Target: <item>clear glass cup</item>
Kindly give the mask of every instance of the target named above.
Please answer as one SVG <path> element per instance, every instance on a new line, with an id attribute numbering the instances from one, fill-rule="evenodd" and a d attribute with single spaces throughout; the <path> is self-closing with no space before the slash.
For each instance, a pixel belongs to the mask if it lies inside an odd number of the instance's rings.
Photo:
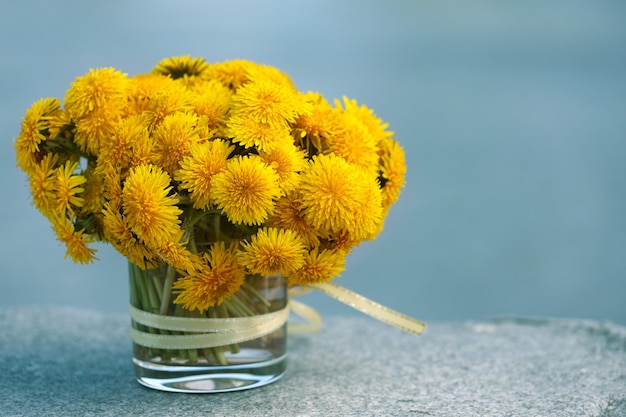
<path id="1" fill-rule="evenodd" d="M 133 359 L 137 381 L 147 387 L 165 391 L 193 393 L 208 393 L 240 390 L 263 386 L 279 379 L 285 373 L 287 350 L 287 326 L 285 322 L 275 330 L 258 338 L 225 346 L 185 349 L 166 349 L 144 346 L 133 340 Z M 167 316 L 215 319 L 236 317 L 240 314 L 224 305 L 210 308 L 201 315 L 197 311 L 191 312 L 173 303 L 174 296 L 168 291 L 167 266 L 145 271 L 129 262 L 130 290 L 130 300 L 133 307 L 145 312 Z M 261 315 L 286 309 L 288 295 L 285 280 L 281 275 L 268 277 L 251 275 L 246 277 L 244 285 L 233 297 L 245 305 L 246 315 L 253 313 Z M 151 334 L 168 336 L 188 333 L 171 329 L 159 329 L 142 324 L 131 318 L 132 329 Z"/>

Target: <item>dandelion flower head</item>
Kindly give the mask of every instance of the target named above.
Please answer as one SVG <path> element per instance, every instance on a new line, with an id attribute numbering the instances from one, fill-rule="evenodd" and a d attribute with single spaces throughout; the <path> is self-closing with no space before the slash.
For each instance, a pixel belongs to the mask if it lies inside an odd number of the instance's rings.
<path id="1" fill-rule="evenodd" d="M 289 275 L 289 282 L 293 285 L 304 285 L 327 282 L 339 276 L 345 268 L 346 259 L 344 255 L 337 251 L 325 249 L 321 250 L 317 248 L 310 251 L 305 254 L 304 261 L 301 267 Z"/>
<path id="2" fill-rule="evenodd" d="M 209 308 L 220 304 L 225 300 L 230 298 L 241 286 L 245 278 L 245 272 L 238 262 L 236 255 L 236 247 L 232 245 L 227 245 L 223 242 L 216 242 L 208 252 L 203 254 L 204 265 L 198 270 L 180 278 L 173 284 L 173 291 L 177 296 L 174 301 L 189 310 L 198 310 L 201 314 Z"/>
<path id="3" fill-rule="evenodd" d="M 134 168 L 127 177 L 123 191 L 123 208 L 130 229 L 150 248 L 157 248 L 169 241 L 178 241 L 182 235 L 179 226 L 180 221 L 178 217 L 182 212 L 176 205 L 178 199 L 169 193 L 172 192 L 171 179 L 167 173 L 159 167 L 154 165 L 145 165 Z"/>
<path id="4" fill-rule="evenodd" d="M 267 228 L 260 228 L 256 234 L 251 237 L 251 242 L 243 242 L 243 249 L 239 254 L 239 260 L 251 273 L 266 276 L 270 276 L 280 274 L 287 276 L 302 266 L 306 250 L 303 239 L 294 231 L 287 229 Z"/>
<path id="5" fill-rule="evenodd" d="M 211 178 L 211 197 L 217 205 L 227 216 L 232 223 L 242 223 L 248 225 L 261 225 L 273 211 L 276 199 L 280 196 L 280 189 L 278 183 L 278 175 L 275 170 L 267 165 L 257 156 L 245 156 L 229 160 L 225 169 Z"/>

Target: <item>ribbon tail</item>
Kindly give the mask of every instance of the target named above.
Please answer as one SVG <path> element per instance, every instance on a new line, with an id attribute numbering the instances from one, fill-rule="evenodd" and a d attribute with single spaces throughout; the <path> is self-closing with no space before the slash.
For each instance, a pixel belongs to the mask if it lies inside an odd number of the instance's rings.
<path id="1" fill-rule="evenodd" d="M 288 332 L 295 334 L 318 332 L 321 326 L 322 319 L 319 313 L 313 308 L 303 303 L 294 300 L 290 300 L 291 311 L 305 320 L 305 322 L 296 321 L 298 322 L 288 321 Z"/>
<path id="2" fill-rule="evenodd" d="M 410 333 L 418 335 L 422 333 L 426 327 L 425 323 L 391 309 L 338 285 L 330 283 L 318 283 L 307 285 L 353 308 L 378 320 Z"/>

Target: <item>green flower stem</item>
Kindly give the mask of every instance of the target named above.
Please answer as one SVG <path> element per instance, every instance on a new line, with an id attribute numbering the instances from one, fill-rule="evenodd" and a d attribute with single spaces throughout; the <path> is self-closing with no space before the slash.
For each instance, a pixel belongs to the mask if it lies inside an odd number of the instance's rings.
<path id="1" fill-rule="evenodd" d="M 210 349 L 213 353 L 218 364 L 224 366 L 228 364 L 228 363 L 224 355 L 221 347 L 215 347 Z M 210 318 L 218 318 L 215 309 L 209 309 L 208 312 Z"/>
<path id="2" fill-rule="evenodd" d="M 77 155 L 91 161 L 96 158 L 92 155 L 83 151 L 72 141 L 62 136 L 58 136 L 54 139 L 43 142 L 44 147 L 50 151 L 56 153 L 66 153 L 63 151 L 66 151 L 68 155 Z M 59 150 L 54 148 L 60 148 L 63 150 L 59 152 Z"/>
<path id="3" fill-rule="evenodd" d="M 159 297 L 157 288 L 161 288 L 160 287 L 158 280 L 150 282 L 146 279 L 142 279 L 142 283 L 147 289 L 148 298 L 150 311 L 151 312 L 155 313 L 159 311 L 160 301 L 160 297 Z"/>
<path id="4" fill-rule="evenodd" d="M 212 350 L 208 348 L 204 348 L 200 350 L 202 351 L 203 356 L 209 364 L 211 363 L 215 363 L 216 361 L 215 357 L 213 354 Z"/>
<path id="5" fill-rule="evenodd" d="M 212 209 L 214 210 L 201 211 L 197 211 L 197 213 L 191 217 L 187 224 L 187 226 L 191 231 L 201 219 L 210 214 L 215 215 L 220 215 L 220 211 L 216 209 Z"/>
<path id="6" fill-rule="evenodd" d="M 251 307 L 249 308 L 254 309 L 255 313 L 257 314 L 261 313 L 258 310 L 257 306 L 255 305 L 254 299 L 241 288 L 238 292 L 237 294 L 238 296 L 245 305 Z M 262 306 L 258 306 L 259 307 L 264 308 L 263 304 Z"/>
<path id="7" fill-rule="evenodd" d="M 204 356 L 208 363 L 219 363 L 213 351 L 214 347 L 213 349 L 209 348 L 202 348 L 201 350 Z M 204 314 L 205 317 L 209 318 L 214 317 L 212 318 L 218 317 L 215 307 L 209 307 L 209 308 Z"/>
<path id="8" fill-rule="evenodd" d="M 237 294 L 233 294 L 230 299 L 237 307 L 241 312 L 242 310 L 244 316 L 253 316 L 257 314 L 253 311 L 243 302 L 241 300 Z"/>
<path id="9" fill-rule="evenodd" d="M 142 301 L 146 299 L 145 295 L 145 291 L 142 287 L 141 283 L 142 281 L 141 277 L 142 271 L 139 271 L 137 267 L 133 264 L 129 264 L 130 279 L 131 293 L 131 304 L 136 307 L 140 309 L 145 309 Z M 148 327 L 134 322 L 134 326 L 139 330 L 154 333 L 154 329 Z"/>
<path id="10" fill-rule="evenodd" d="M 222 304 L 219 305 L 214 308 L 216 308 L 220 318 L 228 318 L 230 317 L 227 310 L 227 309 L 223 302 Z"/>
<path id="11" fill-rule="evenodd" d="M 221 215 L 217 214 L 219 215 L 213 216 L 213 223 L 215 236 L 215 240 L 216 242 L 220 240 L 221 238 Z"/>
<path id="12" fill-rule="evenodd" d="M 239 344 L 235 343 L 230 345 L 230 351 L 232 354 L 236 354 L 240 352 L 240 349 Z"/>
<path id="13" fill-rule="evenodd" d="M 131 277 L 135 287 L 134 302 L 134 306 L 142 310 L 150 312 L 154 312 L 157 301 L 155 297 L 153 285 L 150 285 L 148 274 L 148 271 L 141 270 L 137 265 L 130 264 Z M 146 331 L 153 334 L 163 334 L 160 331 L 151 327 L 141 325 L 137 325 L 139 330 Z M 149 348 L 150 356 L 156 356 L 161 354 L 161 351 L 157 349 Z"/>
<path id="14" fill-rule="evenodd" d="M 240 294 L 246 298 L 246 300 L 250 306 L 255 306 L 256 314 L 264 314 L 268 312 L 271 307 L 271 303 L 255 288 L 251 285 L 245 282 L 244 283 L 241 288 Z M 262 304 L 260 306 L 255 300 L 256 300 Z"/>
<path id="15" fill-rule="evenodd" d="M 262 303 L 267 307 L 270 308 L 271 304 L 258 290 L 248 283 L 244 282 L 242 286 L 243 289 L 248 292 L 252 294 Z"/>
<path id="16" fill-rule="evenodd" d="M 198 350 L 196 349 L 187 349 L 186 352 L 188 360 L 191 363 L 197 363 L 198 361 Z"/>
<path id="17" fill-rule="evenodd" d="M 176 305 L 174 309 L 173 316 L 177 317 L 181 317 L 185 316 L 187 311 L 183 309 L 181 305 Z M 181 359 L 185 359 L 189 358 L 188 352 L 189 351 L 185 349 L 181 349 L 179 350 L 178 351 L 178 355 Z M 171 332 L 172 335 L 178 335 L 185 334 L 184 332 L 172 331 Z"/>
<path id="18" fill-rule="evenodd" d="M 228 312 L 228 310 L 224 303 L 223 303 L 216 307 L 215 308 L 217 309 L 219 317 L 222 318 L 227 318 L 231 317 Z M 239 344 L 235 343 L 230 345 L 230 351 L 232 354 L 236 354 L 240 352 Z"/>
<path id="19" fill-rule="evenodd" d="M 146 276 L 147 272 L 143 271 L 139 271 L 137 267 L 133 265 L 133 269 L 135 270 L 136 284 L 138 290 L 137 293 L 137 307 L 145 311 L 152 312 L 151 303 L 151 292 L 148 287 L 147 277 Z"/>
<path id="20" fill-rule="evenodd" d="M 188 249 L 193 253 L 198 253 L 196 243 L 195 238 L 191 237 L 188 244 Z"/>
<path id="21" fill-rule="evenodd" d="M 163 288 L 161 296 L 161 302 L 159 311 L 161 315 L 166 315 L 167 313 L 171 297 L 172 290 L 172 286 L 176 273 L 175 268 L 170 265 L 168 265 L 165 279 L 163 284 Z"/>
<path id="22" fill-rule="evenodd" d="M 237 305 L 232 302 L 232 297 L 231 295 L 231 299 L 223 301 L 221 305 L 219 306 L 224 308 L 224 317 L 242 317 L 246 315 L 242 312 L 242 311 L 238 309 Z"/>
<path id="23" fill-rule="evenodd" d="M 163 298 L 163 292 L 161 282 L 160 283 L 161 278 L 155 274 L 150 274 L 150 277 L 152 281 L 154 291 L 156 291 L 156 300 L 162 300 Z"/>
<path id="24" fill-rule="evenodd" d="M 138 293 L 139 295 L 138 279 L 136 271 L 136 267 L 132 264 L 129 263 L 130 285 L 130 291 L 131 305 L 136 306 L 134 307 L 142 308 L 139 300 Z"/>
<path id="25" fill-rule="evenodd" d="M 198 353 L 197 349 L 190 349 L 187 351 L 188 355 L 188 361 L 191 363 L 197 363 L 198 361 Z"/>
<path id="26" fill-rule="evenodd" d="M 228 315 L 226 316 L 231 315 L 235 317 L 245 317 L 246 315 L 243 311 L 239 309 L 239 306 L 235 303 L 233 301 L 231 295 L 231 299 L 227 300 L 222 303 L 226 309 Z"/>

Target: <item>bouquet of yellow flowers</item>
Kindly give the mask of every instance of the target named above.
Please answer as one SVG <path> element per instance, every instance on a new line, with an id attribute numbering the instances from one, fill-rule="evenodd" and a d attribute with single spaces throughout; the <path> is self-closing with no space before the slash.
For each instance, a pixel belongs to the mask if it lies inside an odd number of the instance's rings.
<path id="1" fill-rule="evenodd" d="M 133 264 L 144 270 L 166 264 L 177 270 L 178 278 L 173 284 L 176 302 L 187 309 L 203 311 L 226 300 L 242 286 L 245 274 L 282 274 L 291 286 L 330 281 L 344 270 L 346 255 L 364 239 L 372 239 L 381 231 L 387 211 L 397 199 L 406 177 L 405 154 L 387 127 L 369 108 L 345 97 L 330 104 L 320 93 L 298 91 L 287 75 L 273 67 L 240 60 L 211 64 L 200 58 L 184 56 L 161 60 L 150 73 L 129 76 L 112 68 L 93 69 L 73 82 L 62 103 L 56 98 L 40 99 L 27 110 L 15 144 L 18 166 L 28 174 L 34 205 L 51 223 L 58 239 L 67 246 L 67 253 L 75 262 L 88 263 L 94 259 L 93 240 L 109 242 Z"/>
<path id="2" fill-rule="evenodd" d="M 75 262 L 88 263 L 95 259 L 94 241 L 108 242 L 129 260 L 132 330 L 136 374 L 140 383 L 160 389 L 189 392 L 240 389 L 267 383 L 283 375 L 285 353 L 284 330 L 289 310 L 285 286 L 317 286 L 336 298 L 393 325 L 419 333 L 424 325 L 329 283 L 343 271 L 347 254 L 363 240 L 375 238 L 405 182 L 405 154 L 387 127 L 369 108 L 345 97 L 330 104 L 320 93 L 298 91 L 289 77 L 274 67 L 238 60 L 211 64 L 202 59 L 185 56 L 161 60 L 150 73 L 129 76 L 112 68 L 93 69 L 74 80 L 62 103 L 56 98 L 40 99 L 27 110 L 15 143 L 18 166 L 28 174 L 34 205 L 49 220 L 58 239 L 66 245 L 68 254 Z M 244 373 L 243 363 L 252 363 Z M 194 368 L 181 371 L 188 364 Z"/>

